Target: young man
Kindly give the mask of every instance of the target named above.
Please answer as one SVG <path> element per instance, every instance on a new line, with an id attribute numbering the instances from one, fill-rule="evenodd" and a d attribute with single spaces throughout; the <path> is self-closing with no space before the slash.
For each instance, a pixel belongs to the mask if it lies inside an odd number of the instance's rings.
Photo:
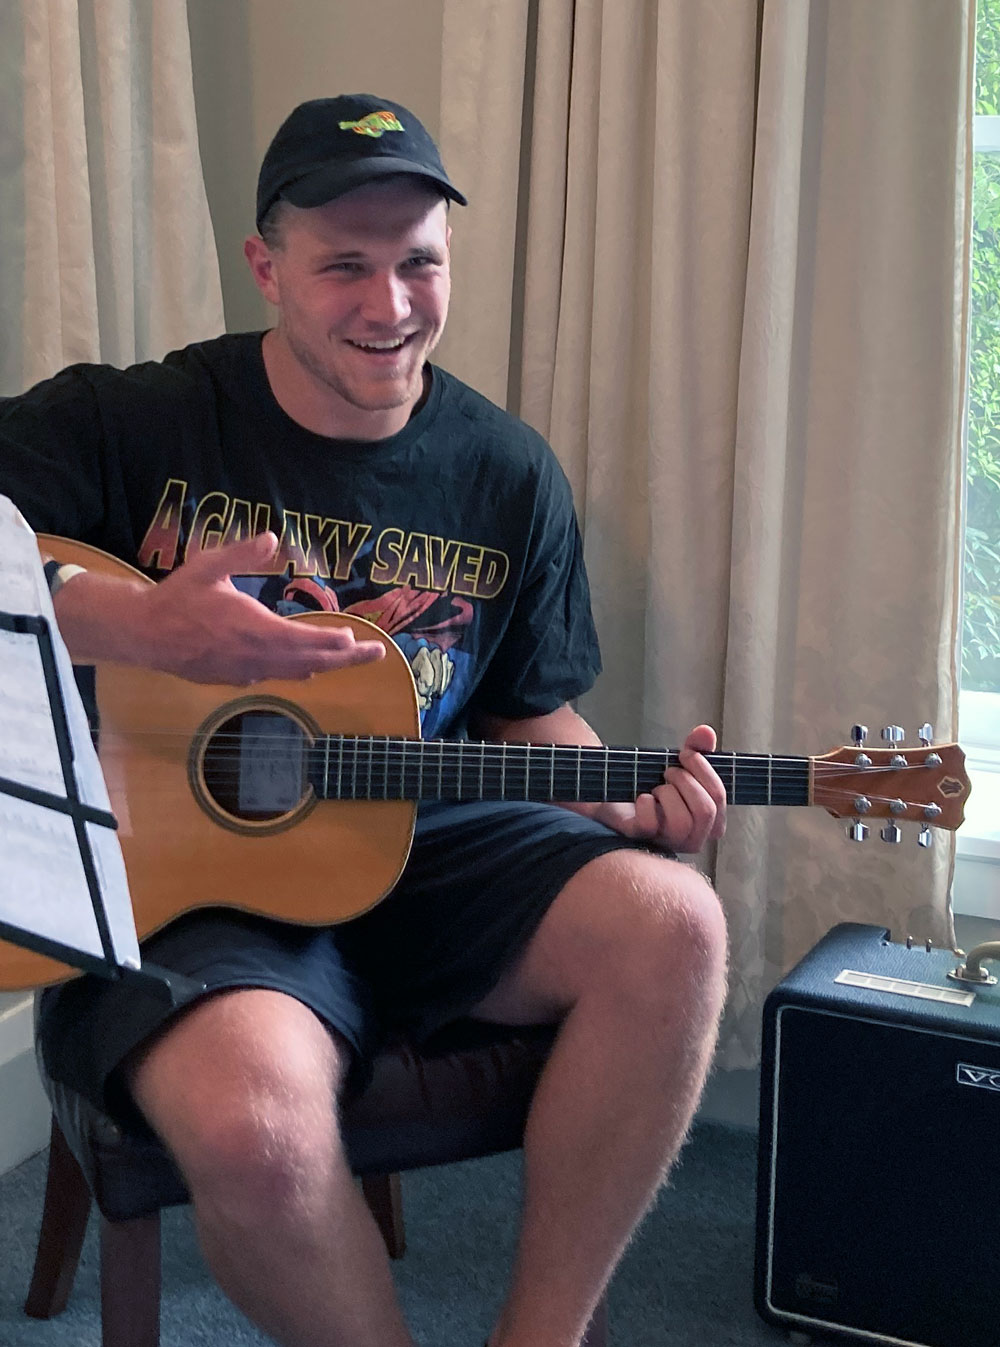
<path id="1" fill-rule="evenodd" d="M 219 338 L 125 372 L 78 366 L 4 406 L 0 431 L 8 439 L 0 484 L 38 530 L 72 535 L 116 554 L 161 582 L 154 588 L 77 572 L 58 588 L 55 611 L 74 657 L 116 660 L 230 684 L 298 677 L 380 657 L 382 647 L 280 618 L 301 606 L 361 612 L 391 632 L 411 663 L 420 693 L 424 734 L 568 744 L 600 742 L 570 705 L 600 669 L 578 533 L 566 480 L 540 437 L 428 362 L 445 323 L 449 296 L 449 200 L 464 204 L 416 117 L 388 100 L 349 95 L 300 105 L 280 129 L 260 169 L 257 234 L 244 245 L 253 278 L 278 315 L 269 332 Z M 168 1145 L 189 1184 L 204 1252 L 220 1284 L 254 1321 L 286 1347 L 409 1347 L 380 1238 L 351 1178 L 338 1138 L 336 1099 L 388 1025 L 422 1035 L 464 1013 L 511 1025 L 555 1021 L 561 1026 L 526 1124 L 524 1217 L 509 1293 L 491 1337 L 492 1347 L 574 1347 L 623 1249 L 682 1142 L 707 1073 L 725 986 L 725 928 L 717 900 L 701 876 L 672 858 L 722 834 L 726 792 L 703 755 L 714 747 L 714 731 L 699 725 L 659 787 L 628 805 L 438 804 L 422 806 L 408 867 L 393 893 L 365 917 L 318 932 L 209 908 L 177 920 L 146 943 L 147 957 L 205 981 L 210 993 L 172 1018 L 116 988 L 79 978 L 46 997 L 42 1033 L 48 1068 L 130 1122 L 138 1112 Z"/>

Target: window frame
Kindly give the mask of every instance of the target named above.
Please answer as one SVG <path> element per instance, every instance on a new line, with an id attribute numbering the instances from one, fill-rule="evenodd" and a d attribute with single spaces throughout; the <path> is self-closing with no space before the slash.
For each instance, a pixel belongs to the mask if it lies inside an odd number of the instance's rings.
<path id="1" fill-rule="evenodd" d="M 1000 693 L 959 689 L 960 738 L 967 757 L 967 767 L 973 790 L 966 811 L 966 820 L 957 835 L 953 903 L 956 913 L 1000 920 Z M 973 153 L 1000 153 L 1000 116 L 975 115 L 973 127 Z"/>

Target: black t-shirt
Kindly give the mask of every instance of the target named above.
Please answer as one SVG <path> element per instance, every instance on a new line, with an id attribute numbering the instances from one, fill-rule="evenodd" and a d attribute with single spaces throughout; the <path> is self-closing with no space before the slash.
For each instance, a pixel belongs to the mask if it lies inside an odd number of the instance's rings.
<path id="1" fill-rule="evenodd" d="M 416 679 L 425 736 L 463 734 L 472 710 L 516 718 L 548 712 L 590 687 L 600 667 L 578 530 L 566 479 L 544 439 L 436 366 L 425 402 L 398 434 L 377 442 L 334 441 L 302 428 L 281 409 L 269 388 L 258 333 L 225 336 L 122 371 L 105 366 L 76 365 L 18 397 L 0 401 L 0 485 L 35 529 L 91 543 L 159 579 L 194 552 L 271 528 L 281 539 L 272 574 L 234 577 L 236 585 L 282 614 L 311 609 L 356 612 L 388 632 L 404 652 Z"/>

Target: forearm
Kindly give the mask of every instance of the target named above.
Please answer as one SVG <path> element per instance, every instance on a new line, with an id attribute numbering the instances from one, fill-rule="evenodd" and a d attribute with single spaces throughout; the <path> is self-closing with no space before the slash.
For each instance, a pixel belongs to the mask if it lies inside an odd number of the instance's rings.
<path id="1" fill-rule="evenodd" d="M 150 585 L 137 578 L 133 580 L 86 571 L 73 577 L 60 587 L 53 599 L 54 610 L 61 633 L 74 663 L 86 663 L 102 660 L 133 665 L 153 664 L 147 617 Z"/>

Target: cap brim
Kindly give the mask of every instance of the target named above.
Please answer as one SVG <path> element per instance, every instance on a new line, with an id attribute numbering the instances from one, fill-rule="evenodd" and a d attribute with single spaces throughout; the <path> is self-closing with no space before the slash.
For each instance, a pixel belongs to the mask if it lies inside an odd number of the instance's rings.
<path id="1" fill-rule="evenodd" d="M 392 156 L 381 156 L 350 163 L 331 163 L 302 178 L 282 191 L 280 196 L 294 205 L 305 208 L 322 205 L 374 180 L 389 176 L 404 175 L 415 176 L 427 182 L 440 191 L 442 195 L 460 205 L 467 205 L 467 198 L 456 189 L 447 178 L 409 160 Z"/>

